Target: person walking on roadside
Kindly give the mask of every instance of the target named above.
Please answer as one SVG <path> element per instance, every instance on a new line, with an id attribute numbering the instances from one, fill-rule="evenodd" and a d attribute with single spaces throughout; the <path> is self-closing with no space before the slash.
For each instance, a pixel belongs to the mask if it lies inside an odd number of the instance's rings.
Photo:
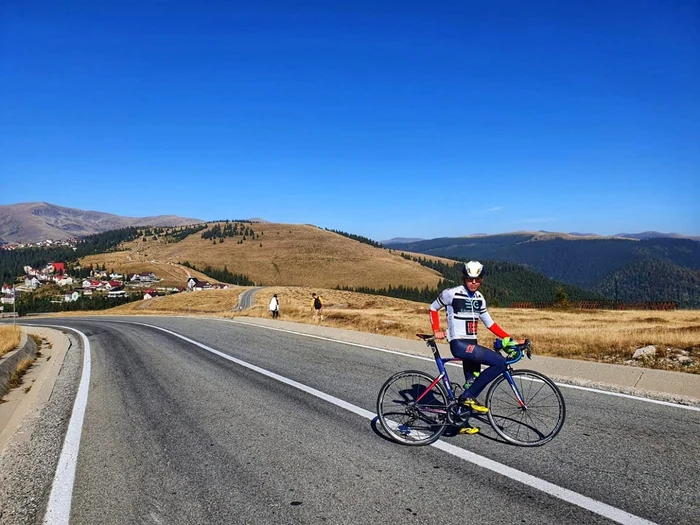
<path id="1" fill-rule="evenodd" d="M 476 398 L 493 379 L 504 372 L 506 368 L 506 359 L 500 354 L 477 343 L 477 331 L 479 319 L 493 334 L 502 339 L 503 349 L 507 350 L 517 343 L 501 328 L 493 320 L 487 310 L 484 297 L 478 290 L 485 274 L 484 266 L 479 261 L 469 261 L 462 266 L 463 285 L 442 291 L 438 297 L 430 306 L 430 322 L 436 339 L 447 339 L 453 356 L 462 360 L 465 379 L 464 391 L 459 398 L 459 404 L 477 413 L 488 413 L 488 408 L 477 403 Z M 441 331 L 438 310 L 446 307 L 448 328 L 446 332 Z M 461 429 L 459 433 L 472 434 L 479 432 L 479 428 L 466 426 Z M 490 365 L 480 374 L 481 364 Z"/>
<path id="2" fill-rule="evenodd" d="M 313 318 L 315 322 L 324 321 L 323 310 L 323 305 L 321 297 L 316 294 L 317 293 L 312 293 L 312 305 L 311 303 L 313 314 Z"/>
<path id="3" fill-rule="evenodd" d="M 270 302 L 269 306 L 272 316 L 273 319 L 277 319 L 279 316 L 279 302 L 277 294 L 274 294 Z"/>

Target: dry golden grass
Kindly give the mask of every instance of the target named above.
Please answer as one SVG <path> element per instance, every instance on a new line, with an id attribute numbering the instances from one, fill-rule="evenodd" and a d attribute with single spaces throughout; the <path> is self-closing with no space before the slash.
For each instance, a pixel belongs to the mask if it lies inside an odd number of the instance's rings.
<path id="1" fill-rule="evenodd" d="M 254 282 L 269 285 L 317 286 L 323 288 L 333 288 L 337 286 L 365 286 L 375 288 L 401 285 L 415 287 L 436 286 L 441 277 L 438 273 L 392 253 L 310 225 L 255 223 L 250 226 L 259 237 L 237 244 L 238 238 L 226 238 L 224 242 L 213 244 L 211 240 L 202 239 L 199 232 L 177 243 L 168 244 L 157 240 L 138 240 L 124 244 L 124 251 L 86 257 L 81 264 L 102 264 L 120 271 L 137 272 L 127 267 L 127 262 L 136 268 L 136 263 L 144 264 L 144 271 L 154 271 L 158 276 L 167 264 L 187 261 L 200 269 L 208 265 L 218 268 L 226 267 L 230 272 L 247 275 Z"/>
<path id="2" fill-rule="evenodd" d="M 20 328 L 16 326 L 0 326 L 0 356 L 1 356 L 15 349 L 19 345 L 21 336 Z"/>
<path id="3" fill-rule="evenodd" d="M 611 355 L 627 359 L 639 347 L 649 345 L 690 349 L 700 346 L 700 312 L 696 311 L 572 311 L 490 308 L 490 313 L 499 325 L 515 337 L 532 339 L 538 353 L 556 356 L 596 359 Z M 362 331 L 370 331 L 414 339 L 416 333 L 431 330 L 427 304 L 379 296 L 329 290 L 316 290 L 308 288 L 270 287 L 262 290 L 255 295 L 255 307 L 250 313 L 265 309 L 273 293 L 278 293 L 282 318 L 303 321 L 311 316 L 311 291 L 320 292 L 326 303 L 327 324 Z M 496 337 L 481 325 L 480 342 L 488 347 Z M 441 324 L 446 325 L 443 309 Z"/>
<path id="4" fill-rule="evenodd" d="M 637 348 L 648 345 L 656 345 L 662 358 L 669 347 L 689 350 L 696 363 L 700 363 L 700 311 L 655 312 L 633 311 L 566 311 L 490 308 L 491 315 L 505 330 L 519 338 L 531 338 L 536 354 L 608 362 L 622 362 L 630 358 Z M 253 308 L 240 312 L 234 311 L 238 294 L 246 288 L 240 287 L 233 290 L 219 290 L 184 294 L 122 306 L 108 312 L 119 313 L 204 313 L 227 317 L 247 316 L 256 317 L 269 317 L 268 304 L 273 294 L 277 292 L 280 303 L 280 319 L 312 324 L 311 292 L 317 292 L 323 298 L 325 319 L 322 325 L 359 331 L 414 339 L 416 333 L 430 331 L 428 308 L 426 304 L 379 296 L 304 287 L 267 287 L 256 293 Z M 495 337 L 482 326 L 480 333 L 480 343 L 490 347 Z M 677 365 L 676 369 L 700 374 L 700 365 L 684 366 Z M 645 366 L 673 368 L 672 364 L 660 361 L 649 361 Z M 441 322 L 445 326 L 444 315 Z"/>
<path id="5" fill-rule="evenodd" d="M 621 363 L 629 359 L 637 348 L 648 345 L 656 345 L 660 358 L 672 347 L 690 351 L 695 364 L 684 366 L 659 359 L 640 363 L 648 367 L 680 370 L 692 373 L 700 373 L 700 311 L 568 311 L 490 308 L 491 315 L 498 324 L 515 337 L 532 339 L 535 354 L 614 363 Z M 280 320 L 313 324 L 311 293 L 316 292 L 322 297 L 324 304 L 324 326 L 413 339 L 416 333 L 431 331 L 427 304 L 380 296 L 316 288 L 280 286 L 261 289 L 255 295 L 253 308 L 239 312 L 235 310 L 239 295 L 246 287 L 179 294 L 124 305 L 101 313 L 106 315 L 119 314 L 184 314 L 226 317 L 270 317 L 268 306 L 273 293 L 277 293 L 280 303 Z M 481 325 L 480 330 L 480 343 L 490 347 L 495 337 Z M 440 321 L 445 327 L 444 310 Z"/>
<path id="6" fill-rule="evenodd" d="M 238 295 L 247 288 L 233 286 L 226 290 L 207 290 L 196 292 L 188 292 L 133 302 L 109 310 L 98 312 L 102 314 L 110 315 L 117 314 L 142 314 L 146 315 L 159 314 L 181 314 L 185 313 L 198 314 L 222 314 L 234 310 L 238 303 Z"/>
<path id="7" fill-rule="evenodd" d="M 31 368 L 35 360 L 34 358 L 25 358 L 18 363 L 15 369 L 9 377 L 8 382 L 8 386 L 10 389 L 18 387 L 22 384 L 22 378 L 27 371 Z"/>

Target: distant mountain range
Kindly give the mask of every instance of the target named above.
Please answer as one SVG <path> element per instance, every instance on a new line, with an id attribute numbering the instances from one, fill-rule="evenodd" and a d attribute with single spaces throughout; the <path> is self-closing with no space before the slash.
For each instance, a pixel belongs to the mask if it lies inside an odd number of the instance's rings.
<path id="1" fill-rule="evenodd" d="M 391 239 L 380 241 L 381 244 L 387 246 L 393 244 L 399 244 L 416 242 L 426 240 L 422 238 L 414 238 L 400 237 L 396 237 Z"/>
<path id="2" fill-rule="evenodd" d="M 48 239 L 57 240 L 79 237 L 132 226 L 180 226 L 204 222 L 200 219 L 188 218 L 172 215 L 164 215 L 138 218 L 126 217 L 94 211 L 88 211 L 60 206 L 43 202 L 0 205 L 0 242 L 36 242 Z"/>
<path id="3" fill-rule="evenodd" d="M 634 238 L 588 236 L 584 237 L 546 232 L 519 232 L 510 234 L 444 238 L 386 245 L 387 248 L 453 259 L 492 261 L 500 261 L 521 264 L 550 278 L 601 294 L 608 299 L 626 302 L 647 301 L 674 301 L 684 307 L 700 308 L 700 242 L 687 238 L 678 238 L 671 234 L 654 237 L 654 232 L 645 232 Z"/>
<path id="4" fill-rule="evenodd" d="M 647 231 L 639 233 L 620 233 L 610 236 L 601 235 L 596 233 L 589 233 L 571 232 L 567 233 L 559 232 L 552 232 L 544 230 L 534 231 L 520 231 L 509 234 L 494 234 L 497 235 L 511 235 L 515 234 L 532 235 L 540 238 L 544 237 L 551 238 L 587 238 L 606 239 L 617 238 L 637 240 L 644 240 L 656 238 L 669 238 L 688 239 L 700 241 L 700 236 L 687 236 L 676 233 L 666 233 L 654 231 Z M 379 242 L 383 245 L 389 247 L 393 245 L 411 243 L 422 241 L 427 241 L 427 239 L 419 238 L 397 237 Z M 487 237 L 490 234 L 480 233 L 474 233 L 460 238 Z"/>

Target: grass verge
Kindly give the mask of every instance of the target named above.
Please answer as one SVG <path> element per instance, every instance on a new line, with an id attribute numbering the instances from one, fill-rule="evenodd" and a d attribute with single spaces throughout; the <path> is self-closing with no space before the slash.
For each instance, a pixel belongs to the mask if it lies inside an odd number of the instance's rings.
<path id="1" fill-rule="evenodd" d="M 13 350 L 19 345 L 21 337 L 21 332 L 19 326 L 0 326 L 0 357 Z"/>
<path id="2" fill-rule="evenodd" d="M 22 384 L 22 378 L 25 374 L 31 367 L 36 359 L 32 358 L 26 358 L 19 362 L 17 366 L 10 376 L 9 378 L 8 385 L 10 389 L 18 387 Z"/>

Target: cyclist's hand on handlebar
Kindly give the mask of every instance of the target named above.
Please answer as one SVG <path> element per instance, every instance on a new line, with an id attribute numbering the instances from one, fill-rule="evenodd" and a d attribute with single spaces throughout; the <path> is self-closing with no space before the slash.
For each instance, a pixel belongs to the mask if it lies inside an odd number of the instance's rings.
<path id="1" fill-rule="evenodd" d="M 441 331 L 435 331 L 434 334 L 435 339 L 440 340 L 447 338 L 445 332 Z"/>
<path id="2" fill-rule="evenodd" d="M 504 350 L 508 350 L 518 344 L 513 338 L 510 337 L 506 337 L 501 340 L 502 349 L 503 348 Z"/>

